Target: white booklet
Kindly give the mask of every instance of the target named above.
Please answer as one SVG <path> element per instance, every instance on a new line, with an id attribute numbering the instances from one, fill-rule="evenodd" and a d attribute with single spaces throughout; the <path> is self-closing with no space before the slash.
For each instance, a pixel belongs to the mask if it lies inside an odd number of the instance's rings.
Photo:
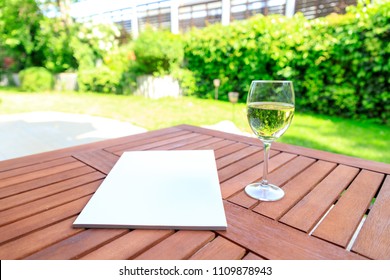
<path id="1" fill-rule="evenodd" d="M 196 151 L 139 151 L 125 152 L 120 158 L 111 171 L 72 225 L 75 227 L 100 228 L 188 229 L 193 230 L 225 230 L 227 226 L 214 154 L 213 150 L 198 150 Z"/>

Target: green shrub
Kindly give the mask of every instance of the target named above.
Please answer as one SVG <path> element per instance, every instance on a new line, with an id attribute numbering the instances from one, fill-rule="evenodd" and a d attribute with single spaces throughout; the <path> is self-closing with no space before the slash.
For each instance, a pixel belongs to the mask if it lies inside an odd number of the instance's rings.
<path id="1" fill-rule="evenodd" d="M 140 75 L 145 74 L 163 75 L 171 73 L 174 69 L 179 67 L 183 60 L 183 56 L 184 54 L 182 41 L 180 37 L 167 31 L 161 30 L 156 31 L 150 28 L 146 28 L 134 42 L 134 53 L 135 51 L 136 62 L 132 70 Z"/>
<path id="2" fill-rule="evenodd" d="M 132 49 L 132 44 L 127 45 L 124 45 L 107 54 L 103 59 L 100 66 L 94 68 L 90 67 L 85 69 L 79 69 L 78 74 L 78 79 L 79 89 L 82 91 L 88 91 L 121 94 L 127 94 L 131 93 L 135 86 L 135 75 L 128 70 L 134 63 L 134 53 Z"/>
<path id="3" fill-rule="evenodd" d="M 186 96 L 195 95 L 197 91 L 196 82 L 193 72 L 187 69 L 181 68 L 177 68 L 171 73 L 172 77 L 178 81 L 180 86 L 181 94 Z"/>
<path id="4" fill-rule="evenodd" d="M 120 82 L 121 74 L 114 71 L 103 65 L 99 67 L 78 71 L 78 83 L 80 91 L 88 91 L 108 93 L 117 93 L 117 88 Z"/>
<path id="5" fill-rule="evenodd" d="M 354 7 L 350 7 L 346 15 L 331 15 L 324 18 L 309 20 L 298 14 L 291 18 L 275 15 L 265 17 L 260 15 L 244 21 L 237 21 L 228 26 L 212 25 L 201 30 L 195 29 L 185 36 L 185 59 L 196 80 L 197 95 L 201 97 L 212 97 L 214 89 L 213 79 L 219 78 L 221 82 L 219 93 L 220 98 L 226 100 L 229 91 L 239 91 L 241 101 L 245 101 L 250 81 L 258 79 L 288 79 L 294 82 L 297 109 L 358 119 L 370 118 L 388 124 L 390 117 L 390 27 L 390 1 L 379 4 Z"/>
<path id="6" fill-rule="evenodd" d="M 42 67 L 31 67 L 23 70 L 19 72 L 19 77 L 21 85 L 21 89 L 25 91 L 39 92 L 40 91 L 47 91 L 52 89 L 54 84 L 54 80 L 53 76 L 46 68 Z"/>

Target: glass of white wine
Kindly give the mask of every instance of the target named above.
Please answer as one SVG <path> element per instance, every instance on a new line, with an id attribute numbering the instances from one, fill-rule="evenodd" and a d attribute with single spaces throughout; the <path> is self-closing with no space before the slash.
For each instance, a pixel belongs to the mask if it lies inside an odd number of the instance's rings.
<path id="1" fill-rule="evenodd" d="M 263 174 L 261 182 L 253 183 L 245 187 L 245 192 L 250 196 L 259 200 L 266 201 L 275 201 L 281 199 L 284 195 L 284 191 L 280 188 L 267 181 L 269 153 L 272 142 L 282 136 L 290 125 L 293 118 L 295 107 L 295 101 L 293 85 L 292 81 L 262 81 L 252 81 L 247 98 L 247 116 L 249 124 L 255 135 L 263 142 L 264 148 L 264 164 Z"/>

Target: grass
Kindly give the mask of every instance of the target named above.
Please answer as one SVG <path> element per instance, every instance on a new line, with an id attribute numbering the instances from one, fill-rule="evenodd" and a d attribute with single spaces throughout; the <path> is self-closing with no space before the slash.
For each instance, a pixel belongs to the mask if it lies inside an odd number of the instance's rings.
<path id="1" fill-rule="evenodd" d="M 152 130 L 185 123 L 199 126 L 215 124 L 223 120 L 232 120 L 241 131 L 251 133 L 250 129 L 247 123 L 245 111 L 245 104 L 237 104 L 233 107 L 231 103 L 219 101 L 200 99 L 192 97 L 170 98 L 164 98 L 156 100 L 135 96 L 125 96 L 105 94 L 89 93 L 24 93 L 8 88 L 2 88 L 0 92 L 0 114 L 10 114 L 35 111 L 54 111 L 86 114 L 111 118 L 128 122 Z M 279 141 L 292 144 L 383 162 L 390 163 L 390 155 L 389 148 L 390 130 L 389 126 L 375 124 L 368 121 L 360 121 L 296 112 L 292 125 Z"/>

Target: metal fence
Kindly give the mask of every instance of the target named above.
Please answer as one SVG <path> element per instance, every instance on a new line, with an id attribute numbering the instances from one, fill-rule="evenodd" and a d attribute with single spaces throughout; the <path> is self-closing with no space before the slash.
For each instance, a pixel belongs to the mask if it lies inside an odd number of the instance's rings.
<path id="1" fill-rule="evenodd" d="M 296 0 L 295 12 L 300 12 L 304 14 L 307 18 L 311 19 L 321 17 L 323 17 L 332 13 L 336 13 L 341 14 L 345 13 L 346 7 L 352 5 L 356 5 L 358 0 Z"/>
<path id="2" fill-rule="evenodd" d="M 275 14 L 287 15 L 290 16 L 298 12 L 303 13 L 307 18 L 311 19 L 325 16 L 332 13 L 344 13 L 347 6 L 352 5 L 356 5 L 357 0 L 180 0 L 157 0 L 151 2 L 132 6 L 91 16 L 88 18 L 100 17 L 122 25 L 127 32 L 132 33 L 134 37 L 148 25 L 156 27 L 170 29 L 175 33 L 180 31 L 184 32 L 193 27 L 201 28 L 214 23 L 220 22 L 227 24 L 232 21 L 246 19 L 257 14 L 262 14 L 266 15 Z"/>

